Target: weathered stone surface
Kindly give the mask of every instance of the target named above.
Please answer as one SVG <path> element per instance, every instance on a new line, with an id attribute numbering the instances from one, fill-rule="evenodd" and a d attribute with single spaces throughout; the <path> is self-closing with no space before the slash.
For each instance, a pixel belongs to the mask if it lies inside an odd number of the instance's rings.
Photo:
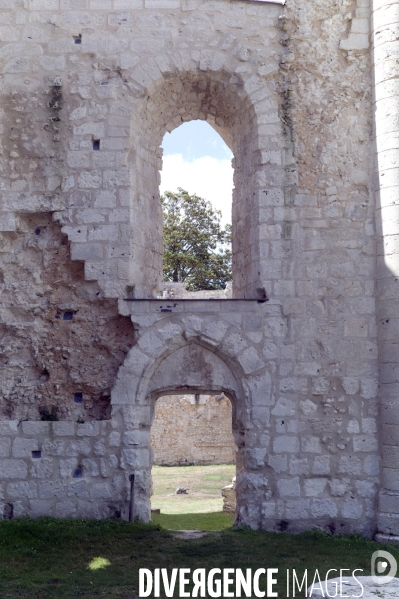
<path id="1" fill-rule="evenodd" d="M 101 499 L 108 499 L 112 496 L 109 487 L 110 486 L 106 483 L 95 483 L 91 486 L 90 493 L 90 497 L 92 500 Z"/>
<path id="2" fill-rule="evenodd" d="M 300 494 L 299 478 L 295 477 L 290 479 L 281 479 L 277 481 L 277 486 L 278 492 L 280 497 L 284 498 L 285 497 L 299 497 L 301 493 Z"/>
<path id="3" fill-rule="evenodd" d="M 39 517 L 48 516 L 52 511 L 53 502 L 50 500 L 41 500 L 29 500 L 29 512 L 32 517 Z"/>
<path id="4" fill-rule="evenodd" d="M 84 439 L 74 440 L 69 442 L 66 448 L 65 454 L 67 457 L 78 456 L 89 456 L 92 452 L 92 446 L 90 438 L 86 439 L 82 438 Z"/>
<path id="5" fill-rule="evenodd" d="M 44 422 L 36 421 L 38 422 L 28 421 L 23 421 L 22 424 L 22 430 L 24 434 L 29 437 L 31 435 L 49 435 L 50 423 L 48 422 Z"/>
<path id="6" fill-rule="evenodd" d="M 27 464 L 23 460 L 9 459 L 2 459 L 0 462 L 0 477 L 3 479 L 15 479 L 13 478 L 21 479 L 26 478 L 27 474 Z"/>
<path id="7" fill-rule="evenodd" d="M 69 517 L 73 517 L 76 513 L 76 505 L 74 501 L 70 501 L 66 500 L 68 501 L 56 502 L 55 513 L 56 517 L 65 518 Z"/>
<path id="8" fill-rule="evenodd" d="M 16 438 L 13 443 L 12 452 L 13 457 L 20 458 L 31 457 L 33 451 L 38 449 L 38 443 L 36 439 L 22 438 Z"/>
<path id="9" fill-rule="evenodd" d="M 48 455 L 53 456 L 63 456 L 65 451 L 65 444 L 63 440 L 56 440 L 52 441 L 48 439 L 45 439 L 42 446 L 42 451 L 44 456 Z"/>
<path id="10" fill-rule="evenodd" d="M 52 424 L 53 434 L 56 436 L 74 436 L 75 432 L 75 428 L 74 423 L 70 422 L 53 422 Z"/>
<path id="11" fill-rule="evenodd" d="M 37 487 L 35 482 L 30 481 L 28 482 L 21 482 L 9 483 L 7 487 L 7 491 L 10 497 L 16 498 L 20 498 L 25 497 L 31 499 L 37 497 Z"/>
<path id="12" fill-rule="evenodd" d="M 44 481 L 40 483 L 39 491 L 39 495 L 41 499 L 52 499 L 53 497 L 60 498 L 66 497 L 67 492 L 65 482 L 60 480 L 55 481 Z"/>
<path id="13" fill-rule="evenodd" d="M 234 477 L 232 483 L 222 488 L 221 492 L 223 499 L 223 512 L 228 513 L 235 513 L 236 509 L 236 488 L 235 484 L 237 479 Z"/>
<path id="14" fill-rule="evenodd" d="M 0 439 L 0 456 L 3 457 L 9 457 L 11 452 L 11 439 L 9 438 L 2 438 L 4 439 Z"/>
<path id="15" fill-rule="evenodd" d="M 87 422 L 89 423 L 82 424 L 78 424 L 77 427 L 77 433 L 78 437 L 81 436 L 85 436 L 89 437 L 94 436 L 98 436 L 99 432 L 99 423 L 97 422 Z"/>
<path id="16" fill-rule="evenodd" d="M 331 518 L 335 518 L 338 512 L 336 503 L 330 499 L 315 499 L 312 503 L 311 509 L 312 517 L 319 518 L 327 516 Z"/>
<path id="17" fill-rule="evenodd" d="M 78 460 L 75 458 L 68 458 L 70 459 L 60 460 L 59 464 L 60 474 L 61 478 L 72 478 L 73 473 L 77 468 L 78 464 Z"/>
<path id="18" fill-rule="evenodd" d="M 84 476 L 91 477 L 97 477 L 99 474 L 99 468 L 97 463 L 95 460 L 87 458 L 83 458 L 82 461 Z"/>
<path id="19" fill-rule="evenodd" d="M 305 480 L 305 493 L 307 497 L 313 497 L 317 496 L 322 495 L 325 489 L 328 482 L 326 478 L 314 478 Z"/>
<path id="20" fill-rule="evenodd" d="M 42 457 L 44 458 L 38 459 L 33 461 L 31 466 L 30 473 L 33 478 L 43 479 L 50 478 L 53 472 L 53 460 L 50 458 L 46 458 Z"/>
<path id="21" fill-rule="evenodd" d="M 232 401 L 231 422 L 237 449 L 237 510 L 241 523 L 276 530 L 280 521 L 288 521 L 290 530 L 329 525 L 336 516 L 345 520 L 345 531 L 368 534 L 378 526 L 381 532 L 397 534 L 398 522 L 390 501 L 381 501 L 381 514 L 374 514 L 378 490 L 393 494 L 399 490 L 399 424 L 396 416 L 399 320 L 396 313 L 399 296 L 398 123 L 399 71 L 392 56 L 397 56 L 396 5 L 382 0 L 332 3 L 327 0 L 293 0 L 285 4 L 250 2 L 157 0 L 135 3 L 116 0 L 80 4 L 45 0 L 15 3 L 3 1 L 0 60 L 4 62 L 0 109 L 0 151 L 4 157 L 0 193 L 0 414 L 0 478 L 4 478 L 2 501 L 14 503 L 15 514 L 108 517 L 114 492 L 126 519 L 130 494 L 129 474 L 136 473 L 135 502 L 138 516 L 149 519 L 152 417 L 158 396 L 175 393 L 227 395 Z M 162 292 L 162 213 L 159 197 L 160 146 L 164 134 L 183 122 L 204 119 L 221 133 L 234 153 L 235 181 L 232 216 L 233 278 L 231 292 L 180 297 L 173 288 Z M 74 44 L 72 25 L 84 21 L 81 44 Z M 26 23 L 34 23 L 32 41 L 21 35 Z M 48 18 L 58 25 L 49 29 Z"/>
<path id="22" fill-rule="evenodd" d="M 236 447 L 232 432 L 232 411 L 231 402 L 224 396 L 188 395 L 186 396 L 166 396 L 157 400 L 155 407 L 155 415 L 151 431 L 151 444 L 154 450 L 154 464 L 160 464 L 177 465 L 190 463 L 199 465 L 204 464 L 218 464 L 234 463 Z M 132 438 L 132 444 L 142 444 L 141 437 Z"/>

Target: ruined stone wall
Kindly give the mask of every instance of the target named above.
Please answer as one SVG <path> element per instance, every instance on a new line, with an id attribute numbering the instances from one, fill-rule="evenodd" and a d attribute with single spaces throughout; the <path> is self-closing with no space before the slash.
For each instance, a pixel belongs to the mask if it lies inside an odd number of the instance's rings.
<path id="1" fill-rule="evenodd" d="M 47 212 L 20 216 L 17 231 L 4 235 L 0 241 L 1 270 L 0 341 L 1 362 L 0 367 L 0 418 L 35 420 L 42 418 L 71 419 L 83 421 L 110 418 L 110 394 L 119 367 L 134 342 L 134 329 L 130 320 L 119 315 L 116 301 L 103 298 L 97 283 L 85 281 L 81 262 L 71 262 L 68 241 Z"/>
<path id="2" fill-rule="evenodd" d="M 217 396 L 202 395 L 172 396 L 165 396 L 158 399 L 155 405 L 155 415 L 151 430 L 151 440 L 154 453 L 154 464 L 161 465 L 176 465 L 193 464 L 197 465 L 220 464 L 230 464 L 235 462 L 236 445 L 232 433 L 232 411 L 231 402 L 222 394 Z"/>
<path id="3" fill-rule="evenodd" d="M 233 432 L 238 451 L 237 522 L 274 530 L 301 530 L 317 526 L 328 531 L 358 532 L 370 536 L 376 531 L 380 473 L 379 372 L 376 297 L 376 233 L 384 246 L 385 230 L 375 218 L 375 158 L 372 99 L 373 83 L 369 0 L 287 0 L 285 8 L 277 3 L 209 0 L 3 0 L 0 34 L 2 156 L 0 228 L 1 403 L 3 419 L 39 419 L 41 414 L 82 421 L 107 417 L 120 439 L 113 472 L 104 476 L 122 475 L 121 514 L 126 518 L 130 473 L 137 473 L 136 514 L 148 520 L 151 489 L 150 430 L 156 398 L 169 393 L 226 393 L 233 405 Z M 206 119 L 224 138 L 234 152 L 233 243 L 233 299 L 193 300 L 171 297 L 155 302 L 162 292 L 162 229 L 158 187 L 162 136 L 184 121 Z M 395 339 L 397 291 L 385 291 L 395 304 L 379 321 L 380 340 Z M 397 384 L 397 359 L 390 357 L 385 383 Z M 396 449 L 399 443 L 396 429 L 387 428 L 384 443 Z M 388 516 L 378 526 L 395 534 L 396 519 Z M 93 497 L 93 509 L 107 512 L 107 500 Z M 396 481 L 397 473 L 390 457 L 386 477 Z M 396 418 L 396 403 L 389 406 L 390 419 Z M 26 513 L 35 513 L 28 500 L 24 504 Z M 54 467 L 51 480 L 59 480 L 58 469 Z M 392 257 L 390 274 L 397 271 Z"/>
<path id="4" fill-rule="evenodd" d="M 1 479 L 0 518 L 12 518 L 29 514 L 33 517 L 52 515 L 58 517 L 85 517 L 90 518 L 127 517 L 126 496 L 124 474 L 116 471 L 119 460 L 118 454 L 120 439 L 117 432 L 113 430 L 110 422 L 90 422 L 78 425 L 74 421 L 46 422 L 9 420 L 0 424 L 1 439 L 0 444 L 0 475 Z"/>
<path id="5" fill-rule="evenodd" d="M 345 498 L 341 514 L 352 520 L 362 516 L 374 520 L 377 508 L 375 491 L 379 486 L 378 355 L 375 302 L 376 232 L 374 216 L 375 204 L 373 177 L 374 162 L 372 92 L 373 79 L 370 50 L 370 6 L 368 0 L 329 2 L 318 0 L 314 2 L 288 2 L 283 25 L 286 49 L 279 81 L 284 95 L 282 117 L 293 143 L 293 166 L 295 196 L 286 200 L 285 215 L 292 231 L 293 247 L 300 256 L 284 281 L 278 281 L 293 298 L 288 311 L 293 344 L 286 347 L 286 359 L 280 368 L 288 378 L 281 384 L 287 398 L 303 395 L 298 407 L 307 423 L 299 422 L 297 426 L 306 428 L 321 445 L 321 454 L 310 469 L 313 474 L 305 484 L 305 498 L 317 493 L 326 474 L 330 498 L 316 501 L 312 513 L 327 511 L 338 496 Z M 269 464 L 283 472 L 308 472 L 309 461 L 297 456 L 287 459 L 281 456 L 269 456 Z M 298 512 L 307 510 L 306 499 L 292 502 Z M 287 431 L 289 425 L 283 417 L 279 424 Z M 287 416 L 287 407 L 280 414 Z"/>

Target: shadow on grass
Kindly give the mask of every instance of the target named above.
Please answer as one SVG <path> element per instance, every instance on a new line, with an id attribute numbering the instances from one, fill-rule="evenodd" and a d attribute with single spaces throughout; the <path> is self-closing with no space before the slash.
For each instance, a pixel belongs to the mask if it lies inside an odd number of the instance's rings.
<path id="1" fill-rule="evenodd" d="M 208 571 L 212 568 L 279 568 L 277 589 L 280 597 L 286 597 L 286 571 L 295 569 L 301 581 L 306 568 L 311 578 L 317 567 L 322 580 L 329 569 L 363 570 L 362 574 L 369 575 L 371 556 L 376 549 L 387 549 L 399 562 L 399 548 L 393 546 L 385 547 L 359 537 L 329 537 L 321 532 L 310 532 L 297 535 L 253 531 L 242 527 L 212 532 L 202 538 L 191 540 L 174 538 L 165 530 L 159 529 L 159 525 L 187 529 L 206 529 L 207 523 L 230 526 L 233 516 L 215 512 L 206 514 L 172 515 L 154 515 L 153 525 L 131 524 L 122 521 L 66 520 L 47 518 L 35 520 L 24 518 L 0 521 L 0 599 L 137 599 L 139 586 L 139 569 L 171 568 L 204 568 Z M 261 577 L 261 590 L 265 592 L 266 578 Z M 174 596 L 178 597 L 177 587 Z"/>
<path id="2" fill-rule="evenodd" d="M 228 529 L 232 527 L 234 520 L 234 514 L 228 514 L 221 512 L 210 512 L 206 513 L 169 514 L 152 514 L 151 523 L 160 526 L 165 529 L 174 530 L 193 530 L 218 531 Z"/>

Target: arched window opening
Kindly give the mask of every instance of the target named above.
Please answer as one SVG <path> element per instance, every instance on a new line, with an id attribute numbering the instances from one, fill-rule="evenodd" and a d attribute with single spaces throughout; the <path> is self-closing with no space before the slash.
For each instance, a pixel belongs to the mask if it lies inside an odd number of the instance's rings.
<path id="1" fill-rule="evenodd" d="M 231 526 L 234 519 L 236 503 L 235 496 L 236 453 L 237 448 L 232 431 L 232 404 L 225 394 L 202 394 L 164 395 L 156 400 L 154 418 L 151 429 L 151 440 L 153 455 L 152 477 L 153 481 L 152 512 L 152 520 L 169 528 L 184 528 L 192 529 L 203 528 L 206 522 L 218 528 Z"/>
<path id="2" fill-rule="evenodd" d="M 160 201 L 160 191 L 163 151 L 161 146 L 166 133 L 174 131 L 185 123 L 201 120 L 208 123 L 222 138 L 233 154 L 234 182 L 232 209 L 232 280 L 233 298 L 254 298 L 263 284 L 264 275 L 260 263 L 261 250 L 260 235 L 263 230 L 259 210 L 259 202 L 264 184 L 258 172 L 262 158 L 259 152 L 259 131 L 254 106 L 250 101 L 242 81 L 222 71 L 218 72 L 187 71 L 178 75 L 172 74 L 153 86 L 135 114 L 131 132 L 136 147 L 131 156 L 138 177 L 132 176 L 132 185 L 135 191 L 132 197 L 133 210 L 141 217 L 132 221 L 131 234 L 131 275 L 135 277 L 135 288 L 133 297 L 159 297 L 163 290 L 163 262 L 162 207 Z"/>
<path id="3" fill-rule="evenodd" d="M 231 224 L 233 177 L 232 159 L 233 154 L 217 131 L 205 121 L 195 120 L 182 124 L 170 133 L 166 133 L 163 139 L 163 165 L 160 189 L 164 216 L 163 223 L 163 265 L 164 295 L 174 295 L 185 296 L 188 292 L 209 291 L 213 298 L 219 294 L 222 298 L 231 294 Z M 223 292 L 218 294 L 212 293 L 219 290 Z"/>

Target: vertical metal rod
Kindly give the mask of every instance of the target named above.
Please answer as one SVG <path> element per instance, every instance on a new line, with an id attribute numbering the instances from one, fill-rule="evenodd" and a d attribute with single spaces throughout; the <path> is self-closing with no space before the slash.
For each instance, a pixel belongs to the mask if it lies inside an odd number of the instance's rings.
<path id="1" fill-rule="evenodd" d="M 135 475 L 134 473 L 129 476 L 130 484 L 130 493 L 129 514 L 129 522 L 133 522 L 134 520 L 134 487 Z"/>

